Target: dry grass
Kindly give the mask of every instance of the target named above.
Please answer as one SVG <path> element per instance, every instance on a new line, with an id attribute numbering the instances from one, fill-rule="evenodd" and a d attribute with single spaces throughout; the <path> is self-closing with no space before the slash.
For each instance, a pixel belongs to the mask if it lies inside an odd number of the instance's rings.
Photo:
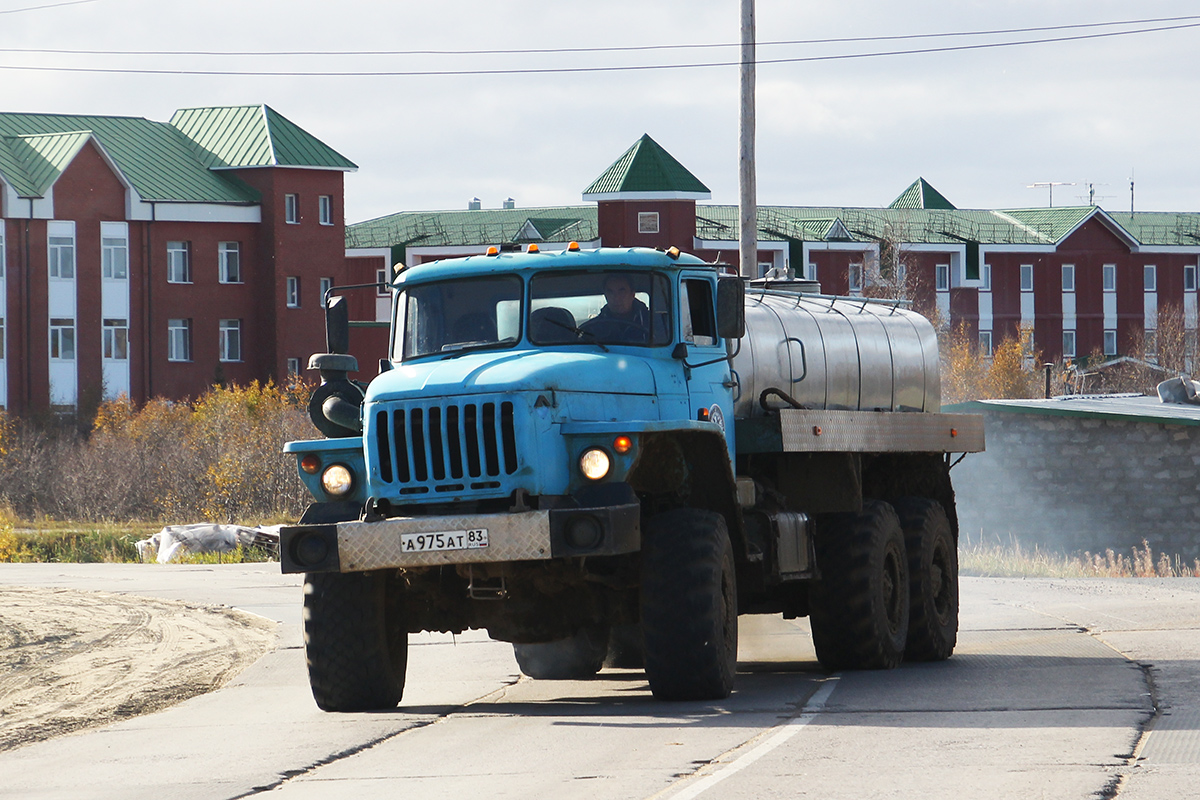
<path id="1" fill-rule="evenodd" d="M 1200 577 L 1200 559 L 1193 559 L 1190 564 L 1177 555 L 1171 556 L 1164 552 L 1155 554 L 1147 541 L 1143 540 L 1142 547 L 1134 547 L 1127 553 L 1119 553 L 1110 548 L 1101 553 L 1064 554 L 1043 549 L 1037 545 L 1024 546 L 1015 537 L 1005 541 L 974 540 L 965 536 L 960 542 L 959 552 L 960 574 L 987 577 L 1130 578 Z"/>

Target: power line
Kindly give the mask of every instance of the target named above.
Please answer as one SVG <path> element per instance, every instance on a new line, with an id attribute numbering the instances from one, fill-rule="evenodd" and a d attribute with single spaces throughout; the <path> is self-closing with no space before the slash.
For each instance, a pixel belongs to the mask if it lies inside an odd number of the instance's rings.
<path id="1" fill-rule="evenodd" d="M 417 50 L 273 51 L 213 51 L 145 50 L 54 49 L 44 48 L 0 48 L 0 52 L 31 54 L 70 55 L 104 55 L 233 57 L 394 56 L 424 56 L 527 55 L 621 52 L 638 52 L 741 47 L 737 42 L 718 43 L 689 43 L 622 46 L 519 49 Z M 1143 25 L 1200 20 L 1200 15 L 1019 28 L 894 35 L 769 41 L 756 43 L 756 47 L 862 43 L 1021 34 L 1134 25 Z M 76 0 L 71 2 L 33 8 L 46 8 L 92 2 L 97 0 Z M 14 10 L 0 13 L 11 13 L 31 9 Z"/>
<path id="2" fill-rule="evenodd" d="M 740 66 L 739 61 L 714 61 L 697 63 L 579 67 L 388 71 L 384 70 L 336 71 L 273 71 L 73 67 L 0 64 L 0 70 L 106 74 L 178 75 L 245 77 L 418 77 L 596 73 L 687 69 Z M 1186 29 L 1200 27 L 1200 22 L 1186 24 L 1060 37 L 914 49 L 769 59 L 757 59 L 756 64 L 804 63 L 966 51 L 1089 40 Z"/>
<path id="3" fill-rule="evenodd" d="M 49 9 L 67 6 L 71 6 L 92 3 L 98 0 L 70 0 L 67 2 L 61 2 L 36 6 L 11 9 L 0 10 L 0 14 L 10 14 Z"/>

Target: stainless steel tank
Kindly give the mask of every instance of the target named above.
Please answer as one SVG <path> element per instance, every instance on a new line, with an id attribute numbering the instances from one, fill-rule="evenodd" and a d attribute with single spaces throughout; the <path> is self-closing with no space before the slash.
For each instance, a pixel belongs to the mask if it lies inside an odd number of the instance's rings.
<path id="1" fill-rule="evenodd" d="M 746 333 L 733 363 L 742 390 L 735 404 L 735 416 L 742 418 L 765 414 L 759 402 L 761 393 L 769 388 L 782 390 L 807 408 L 818 409 L 917 411 L 937 412 L 940 408 L 940 384 L 937 340 L 934 329 L 925 317 L 895 304 L 856 298 L 836 298 L 779 291 L 748 289 L 746 297 Z M 767 400 L 772 408 L 786 407 L 787 403 L 775 395 Z"/>

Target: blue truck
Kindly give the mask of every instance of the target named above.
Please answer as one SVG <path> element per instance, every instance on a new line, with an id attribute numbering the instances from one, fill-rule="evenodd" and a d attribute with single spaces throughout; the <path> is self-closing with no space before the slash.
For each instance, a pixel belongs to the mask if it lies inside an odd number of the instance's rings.
<path id="1" fill-rule="evenodd" d="M 739 614 L 809 616 L 818 659 L 829 670 L 891 668 L 904 660 L 945 660 L 955 647 L 958 621 L 957 522 L 950 479 L 951 455 L 983 449 L 982 418 L 940 413 L 937 342 L 931 324 L 896 301 L 830 297 L 809 281 L 750 282 L 676 249 L 584 249 L 575 243 L 557 252 L 503 251 L 396 269 L 390 349 L 370 383 L 353 381 L 344 298 L 333 289 L 326 305 L 328 350 L 309 361 L 323 379 L 308 408 L 324 438 L 286 444 L 314 501 L 297 524 L 281 529 L 281 568 L 305 575 L 304 634 L 310 684 L 319 708 L 338 712 L 395 707 L 404 694 L 408 633 L 480 630 L 511 644 L 522 672 L 536 679 L 579 679 L 610 665 L 643 668 L 658 699 L 721 699 L 734 689 Z"/>

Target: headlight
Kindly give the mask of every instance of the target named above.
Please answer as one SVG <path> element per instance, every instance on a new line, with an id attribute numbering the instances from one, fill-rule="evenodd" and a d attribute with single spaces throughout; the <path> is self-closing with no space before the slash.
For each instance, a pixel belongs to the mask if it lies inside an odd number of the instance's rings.
<path id="1" fill-rule="evenodd" d="M 327 494 L 337 497 L 348 495 L 353 487 L 353 474 L 345 465 L 335 464 L 329 467 L 321 474 L 321 481 L 322 487 Z"/>
<path id="2" fill-rule="evenodd" d="M 599 448 L 590 448 L 581 455 L 579 462 L 579 467 L 584 476 L 592 480 L 600 480 L 608 474 L 611 468 L 611 459 L 605 451 Z"/>

